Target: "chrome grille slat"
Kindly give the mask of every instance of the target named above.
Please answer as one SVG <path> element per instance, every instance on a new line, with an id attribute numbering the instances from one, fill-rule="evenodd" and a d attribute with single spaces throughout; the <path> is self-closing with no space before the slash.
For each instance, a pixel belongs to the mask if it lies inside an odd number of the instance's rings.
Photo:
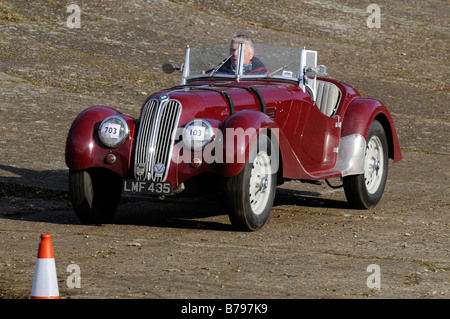
<path id="1" fill-rule="evenodd" d="M 146 104 L 143 109 L 141 116 L 141 123 L 139 128 L 138 137 L 136 145 L 135 166 L 135 176 L 136 180 L 141 180 L 164 181 L 166 180 L 171 160 L 171 155 L 173 147 L 175 134 L 182 108 L 180 103 L 175 100 L 161 100 L 151 99 Z M 165 169 L 163 173 L 157 173 L 154 169 L 155 164 L 164 165 Z M 138 174 L 139 166 L 144 166 L 142 174 Z"/>
<path id="2" fill-rule="evenodd" d="M 154 115 L 154 111 L 157 104 L 157 100 L 150 100 L 144 107 L 141 115 L 141 119 L 136 146 L 135 167 L 135 178 L 138 180 L 144 180 L 147 174 L 148 170 L 148 158 L 150 143 L 150 136 L 152 123 L 152 119 Z M 144 165 L 144 171 L 142 175 L 137 174 L 138 165 Z"/>

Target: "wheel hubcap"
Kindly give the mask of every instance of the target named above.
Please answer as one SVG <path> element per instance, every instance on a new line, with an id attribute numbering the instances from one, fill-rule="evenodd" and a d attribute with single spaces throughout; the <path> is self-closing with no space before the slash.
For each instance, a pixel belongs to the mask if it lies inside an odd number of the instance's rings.
<path id="1" fill-rule="evenodd" d="M 255 214 L 261 214 L 264 210 L 266 206 L 270 196 L 270 192 L 268 189 L 272 182 L 272 177 L 270 173 L 270 158 L 268 154 L 264 152 L 259 152 L 256 156 L 251 170 L 249 187 L 250 205 L 252 209 Z"/>
<path id="2" fill-rule="evenodd" d="M 364 177 L 366 187 L 368 192 L 372 194 L 376 192 L 380 185 L 383 178 L 384 171 L 383 167 L 384 159 L 383 147 L 381 141 L 377 136 L 373 136 L 369 141 L 366 148 L 365 162 Z"/>
<path id="3" fill-rule="evenodd" d="M 266 189 L 268 185 L 268 181 L 267 177 L 263 177 L 261 180 L 260 185 L 260 191 L 264 192 Z"/>

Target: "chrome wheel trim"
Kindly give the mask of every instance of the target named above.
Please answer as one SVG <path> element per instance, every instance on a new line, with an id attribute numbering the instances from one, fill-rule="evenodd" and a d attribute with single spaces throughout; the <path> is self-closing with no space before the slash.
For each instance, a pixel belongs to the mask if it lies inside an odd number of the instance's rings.
<path id="1" fill-rule="evenodd" d="M 270 156 L 265 152 L 259 152 L 256 156 L 253 162 L 252 168 L 250 173 L 249 190 L 249 198 L 250 206 L 254 214 L 259 215 L 264 211 L 266 207 L 270 197 L 270 192 L 273 181 L 272 175 L 270 174 L 271 168 Z"/>
<path id="2" fill-rule="evenodd" d="M 376 136 L 372 136 L 367 144 L 365 157 L 364 172 L 364 180 L 366 188 L 369 194 L 374 194 L 378 190 L 382 181 L 384 173 L 384 157 L 383 146 L 380 138 Z"/>

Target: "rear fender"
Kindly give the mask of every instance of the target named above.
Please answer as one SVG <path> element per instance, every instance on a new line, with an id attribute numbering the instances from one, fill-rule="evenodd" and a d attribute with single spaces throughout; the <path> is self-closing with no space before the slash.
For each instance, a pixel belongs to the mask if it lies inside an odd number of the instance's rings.
<path id="1" fill-rule="evenodd" d="M 354 135 L 354 136 L 361 135 L 366 141 L 367 139 L 370 127 L 374 120 L 378 120 L 384 128 L 388 142 L 389 152 L 389 157 L 393 159 L 394 163 L 399 161 L 402 157 L 398 136 L 391 115 L 386 106 L 376 99 L 362 98 L 355 98 L 350 104 L 345 112 L 344 119 L 342 124 L 341 139 Z"/>
<path id="2" fill-rule="evenodd" d="M 95 106 L 87 109 L 78 115 L 72 124 L 67 137 L 66 144 L 65 158 L 68 168 L 74 170 L 82 170 L 94 167 L 102 167 L 113 171 L 123 177 L 127 175 L 130 164 L 131 145 L 135 130 L 135 125 L 134 120 L 130 117 L 122 115 L 114 109 L 106 106 Z M 124 144 L 117 148 L 113 149 L 107 148 L 98 140 L 96 132 L 100 124 L 106 117 L 119 114 L 126 120 L 130 130 L 128 139 Z M 112 164 L 106 164 L 105 159 L 108 154 L 112 154 L 116 156 L 116 161 Z"/>

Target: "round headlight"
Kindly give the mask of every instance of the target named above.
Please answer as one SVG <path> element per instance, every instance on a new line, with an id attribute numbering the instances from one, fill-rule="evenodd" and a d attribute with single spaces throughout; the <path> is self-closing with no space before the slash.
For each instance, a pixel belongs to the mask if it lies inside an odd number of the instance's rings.
<path id="1" fill-rule="evenodd" d="M 113 115 L 103 120 L 99 127 L 98 131 L 98 135 L 101 142 L 106 146 L 111 148 L 115 148 L 123 144 L 127 139 L 129 134 L 129 130 L 127 122 L 123 118 L 119 116 Z"/>
<path id="2" fill-rule="evenodd" d="M 214 131 L 210 123 L 203 119 L 195 119 L 188 123 L 185 127 L 183 131 L 183 140 L 186 146 L 194 151 L 198 151 L 202 149 L 213 140 L 214 136 Z"/>

